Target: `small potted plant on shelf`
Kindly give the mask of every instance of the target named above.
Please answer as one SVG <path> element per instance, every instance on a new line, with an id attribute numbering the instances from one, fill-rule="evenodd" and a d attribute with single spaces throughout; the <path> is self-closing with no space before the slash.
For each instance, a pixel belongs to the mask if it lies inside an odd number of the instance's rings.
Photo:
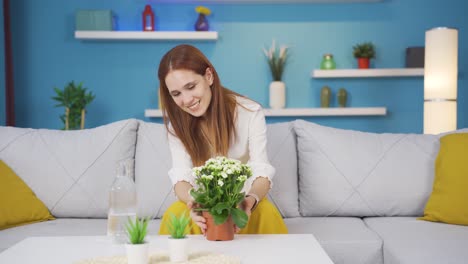
<path id="1" fill-rule="evenodd" d="M 203 166 L 193 168 L 195 176 L 195 181 L 198 185 L 197 189 L 193 189 L 189 192 L 198 205 L 200 210 L 207 221 L 206 239 L 213 241 L 234 240 L 234 224 L 242 229 L 247 224 L 248 218 L 247 214 L 237 206 L 243 201 L 245 194 L 242 190 L 245 182 L 252 174 L 251 167 L 237 160 L 224 157 L 210 158 Z"/>
<path id="2" fill-rule="evenodd" d="M 188 239 L 187 235 L 190 229 L 190 225 L 191 219 L 187 212 L 185 212 L 178 217 L 171 213 L 170 216 L 169 226 L 168 227 L 170 235 L 169 240 L 169 253 L 171 262 L 179 262 L 188 260 Z"/>
<path id="3" fill-rule="evenodd" d="M 147 233 L 147 229 L 149 218 L 141 218 L 135 217 L 134 221 L 131 217 L 125 225 L 129 240 L 129 242 L 126 246 L 126 250 L 127 254 L 128 264 L 147 264 L 149 259 L 148 251 L 149 247 L 149 243 L 145 240 Z"/>
<path id="4" fill-rule="evenodd" d="M 353 55 L 358 61 L 358 68 L 361 69 L 368 69 L 370 64 L 370 59 L 376 58 L 375 57 L 375 47 L 372 42 L 364 42 L 353 46 Z"/>
<path id="5" fill-rule="evenodd" d="M 283 45 L 278 49 L 276 45 L 276 41 L 274 39 L 271 47 L 267 49 L 264 48 L 263 50 L 266 57 L 273 81 L 269 84 L 269 94 L 270 92 L 269 104 L 271 108 L 276 109 L 284 108 L 286 100 L 285 90 L 286 86 L 282 79 L 286 64 L 288 59 L 289 53 L 288 54 L 289 48 Z"/>

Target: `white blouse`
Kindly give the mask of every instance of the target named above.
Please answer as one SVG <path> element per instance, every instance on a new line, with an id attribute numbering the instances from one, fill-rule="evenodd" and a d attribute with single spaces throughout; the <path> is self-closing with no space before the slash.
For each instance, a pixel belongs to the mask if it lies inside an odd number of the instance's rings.
<path id="1" fill-rule="evenodd" d="M 266 177 L 270 182 L 270 189 L 272 186 L 272 179 L 275 173 L 275 169 L 271 165 L 267 156 L 266 145 L 267 141 L 266 136 L 266 126 L 265 117 L 262 108 L 258 103 L 242 97 L 236 97 L 238 104 L 236 108 L 236 134 L 235 141 L 230 147 L 228 151 L 228 157 L 236 159 L 251 166 L 253 175 L 244 184 L 243 192 L 248 193 L 254 180 L 258 177 Z M 193 165 L 190 157 L 180 139 L 168 132 L 169 145 L 172 157 L 172 167 L 168 172 L 173 185 L 180 181 L 188 181 L 192 186 L 196 187 L 195 178 L 192 172 Z"/>

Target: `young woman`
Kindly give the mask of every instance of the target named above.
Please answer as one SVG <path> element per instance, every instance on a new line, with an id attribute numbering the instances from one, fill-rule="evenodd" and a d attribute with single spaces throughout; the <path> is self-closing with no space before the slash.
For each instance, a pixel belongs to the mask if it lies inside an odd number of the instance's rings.
<path id="1" fill-rule="evenodd" d="M 160 84 L 160 96 L 164 121 L 167 130 L 173 165 L 169 172 L 175 193 L 179 200 L 170 206 L 163 216 L 159 234 L 168 234 L 168 223 L 170 212 L 178 215 L 190 208 L 192 220 L 196 223 L 191 230 L 192 234 L 204 234 L 206 229 L 206 220 L 200 215 L 191 210 L 195 205 L 189 192 L 195 185 L 192 167 L 203 165 L 209 158 L 217 156 L 224 156 L 237 159 L 252 166 L 253 176 L 246 181 L 243 191 L 247 194 L 240 207 L 249 215 L 248 225 L 241 230 L 235 230 L 243 234 L 260 234 L 287 233 L 287 229 L 278 211 L 272 203 L 264 199 L 272 185 L 272 180 L 275 170 L 268 161 L 266 149 L 266 126 L 265 119 L 261 106 L 253 101 L 223 87 L 216 71 L 213 66 L 200 50 L 190 45 L 178 45 L 165 54 L 161 60 L 158 73 Z"/>

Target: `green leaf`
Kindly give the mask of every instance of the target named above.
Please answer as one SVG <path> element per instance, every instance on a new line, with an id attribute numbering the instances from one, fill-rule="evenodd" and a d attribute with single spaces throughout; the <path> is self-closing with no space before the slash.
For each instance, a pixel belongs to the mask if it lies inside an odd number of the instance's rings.
<path id="1" fill-rule="evenodd" d="M 232 208 L 231 211 L 232 218 L 235 224 L 240 228 L 244 228 L 246 225 L 248 221 L 248 217 L 246 213 L 244 211 L 237 208 Z"/>
<path id="2" fill-rule="evenodd" d="M 218 225 L 223 224 L 227 219 L 229 215 L 230 211 L 231 210 L 223 210 L 221 214 L 218 214 L 215 210 L 211 209 L 210 208 L 210 213 L 212 214 L 215 224 Z"/>
<path id="3" fill-rule="evenodd" d="M 188 212 L 184 211 L 179 217 L 175 216 L 172 212 L 170 213 L 169 218 L 168 229 L 171 237 L 177 239 L 184 238 L 188 233 L 190 229 L 190 225 L 191 219 Z"/>
<path id="4" fill-rule="evenodd" d="M 223 211 L 227 210 L 228 212 L 231 206 L 228 203 L 224 202 L 221 203 L 219 203 L 215 205 L 212 209 L 212 210 L 216 212 L 216 214 L 220 215 L 223 214 Z"/>
<path id="5" fill-rule="evenodd" d="M 143 244 L 145 238 L 147 234 L 147 229 L 148 223 L 150 219 L 148 217 L 142 218 L 135 217 L 135 220 L 133 220 L 130 217 L 125 225 L 125 226 L 128 236 L 130 243 L 135 244 Z"/>

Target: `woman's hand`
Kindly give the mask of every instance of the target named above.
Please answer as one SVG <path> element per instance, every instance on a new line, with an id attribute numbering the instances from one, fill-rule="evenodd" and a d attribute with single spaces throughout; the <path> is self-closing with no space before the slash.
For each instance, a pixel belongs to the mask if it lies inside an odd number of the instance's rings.
<path id="1" fill-rule="evenodd" d="M 242 201 L 240 205 L 240 209 L 244 211 L 247 215 L 249 219 L 252 211 L 252 209 L 256 202 L 255 198 L 248 196 L 249 197 L 245 197 L 243 201 Z M 240 228 L 236 226 L 235 227 L 235 233 L 238 233 L 240 230 Z"/>
<path id="2" fill-rule="evenodd" d="M 201 212 L 193 210 L 199 207 L 198 204 L 192 200 L 187 203 L 187 207 L 188 207 L 190 211 L 190 215 L 192 219 L 200 228 L 203 234 L 206 235 L 206 228 L 207 230 L 206 220 L 202 215 L 201 217 Z"/>

